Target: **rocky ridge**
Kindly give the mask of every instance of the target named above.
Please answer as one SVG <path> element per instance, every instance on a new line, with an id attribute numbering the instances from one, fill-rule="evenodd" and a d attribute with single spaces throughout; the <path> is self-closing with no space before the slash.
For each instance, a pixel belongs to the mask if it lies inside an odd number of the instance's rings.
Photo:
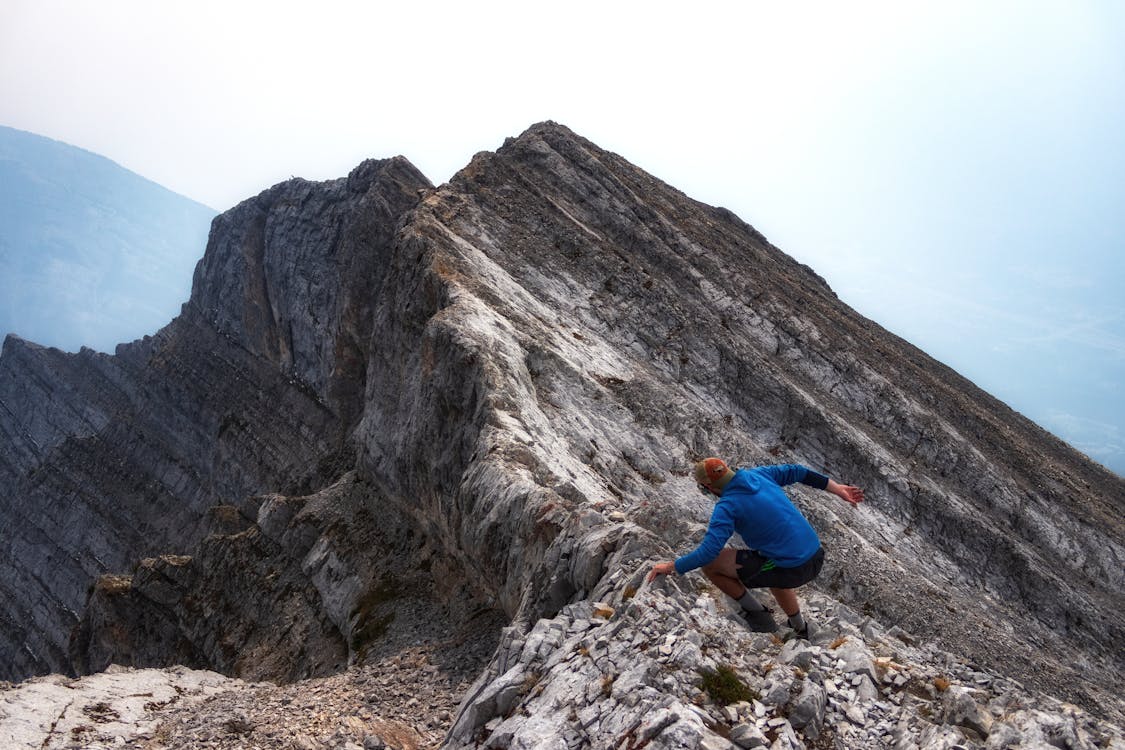
<path id="1" fill-rule="evenodd" d="M 1121 729 L 927 643 L 923 644 L 815 592 L 806 600 L 806 611 L 820 626 L 809 641 L 747 632 L 710 589 L 688 581 L 688 585 L 625 586 L 615 608 L 603 602 L 569 605 L 554 618 L 541 620 L 528 632 L 505 628 L 492 669 L 471 680 L 495 646 L 475 638 L 477 627 L 467 627 L 453 642 L 428 639 L 418 626 L 400 629 L 375 660 L 333 676 L 283 685 L 252 683 L 182 668 L 136 670 L 114 667 L 88 678 L 40 677 L 0 691 L 0 739 L 7 747 L 166 750 L 259 748 L 263 750 L 415 750 L 438 747 L 546 748 L 625 747 L 772 748 L 1043 748 L 1125 748 Z M 643 569 L 621 581 L 641 580 Z"/>
<path id="2" fill-rule="evenodd" d="M 3 630 L 7 675 L 45 664 L 192 664 L 255 679 L 300 680 L 345 669 L 342 679 L 373 665 L 378 646 L 420 598 L 447 628 L 482 609 L 511 622 L 491 662 L 452 719 L 448 745 L 601 744 L 620 728 L 624 745 L 722 746 L 724 732 L 746 724 L 785 744 L 794 725 L 790 700 L 716 724 L 694 709 L 696 669 L 728 662 L 761 693 L 770 676 L 794 672 L 777 644 L 755 641 L 679 579 L 652 590 L 635 583 L 649 562 L 691 548 L 710 512 L 686 476 L 692 458 L 719 453 L 739 463 L 798 461 L 868 489 L 869 502 L 853 513 L 802 487 L 793 491 L 830 551 L 816 605 L 845 643 L 800 652 L 801 684 L 823 726 L 857 708 L 859 684 L 831 663 L 839 649 L 878 652 L 877 621 L 929 648 L 887 645 L 918 687 L 905 706 L 877 697 L 861 725 L 884 743 L 880 712 L 904 727 L 895 743 L 988 742 L 1036 741 L 1036 706 L 1105 747 L 1124 713 L 1114 689 L 1122 674 L 1122 482 L 916 350 L 847 309 L 814 272 L 792 261 L 731 213 L 695 202 L 560 126 L 547 122 L 475 159 L 448 184 L 433 190 L 401 160 L 366 164 L 345 181 L 284 184 L 218 219 L 184 316 L 152 341 L 123 347 L 114 358 L 60 355 L 9 339 L 0 366 L 0 427 L 15 447 L 5 458 L 17 546 L 0 549 L 0 562 L 16 571 Z M 960 679 L 940 650 L 959 653 L 1004 690 L 975 693 L 999 727 L 962 725 L 925 681 Z M 160 533 L 142 541 L 95 523 L 89 539 L 78 539 L 71 509 Z M 198 480 L 146 495 L 127 483 L 167 471 L 173 461 Z M 76 497 L 74 466 L 91 466 L 91 454 L 122 468 L 114 485 L 90 468 Z M 130 559 L 145 558 L 130 575 L 103 577 L 84 601 L 81 591 L 92 573 L 130 570 Z M 33 574 L 40 569 L 65 572 L 70 599 Z M 863 612 L 872 632 L 846 630 L 847 611 Z M 53 510 L 51 528 L 26 510 L 37 502 Z M 875 739 L 832 723 L 849 744 Z M 792 737 L 815 745 L 806 723 Z M 597 623 L 595 601 L 615 611 Z"/>
<path id="3" fill-rule="evenodd" d="M 1023 684 L 985 671 L 931 645 L 918 645 L 902 630 L 885 631 L 880 624 L 827 597 L 810 595 L 805 606 L 820 628 L 809 640 L 730 631 L 731 616 L 710 591 L 670 586 L 635 593 L 620 603 L 621 611 L 600 603 L 567 607 L 558 617 L 538 622 L 528 634 L 507 630 L 493 668 L 471 692 L 445 747 L 678 747 L 723 748 L 892 747 L 896 748 L 1125 747 L 1120 728 L 1107 725 L 1078 709 L 1041 696 L 1032 697 Z"/>

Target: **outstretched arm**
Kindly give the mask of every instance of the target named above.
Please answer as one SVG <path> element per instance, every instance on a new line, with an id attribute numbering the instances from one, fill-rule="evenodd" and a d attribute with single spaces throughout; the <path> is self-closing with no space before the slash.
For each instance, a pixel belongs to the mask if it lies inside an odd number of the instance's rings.
<path id="1" fill-rule="evenodd" d="M 777 467 L 782 470 L 789 470 L 789 475 L 782 475 L 790 481 L 798 481 L 806 485 L 835 494 L 846 502 L 850 503 L 854 507 L 865 498 L 862 488 L 837 483 L 826 476 L 800 465 Z M 797 471 L 803 472 L 798 475 Z"/>
<path id="2" fill-rule="evenodd" d="M 836 495 L 846 502 L 850 503 L 854 507 L 864 500 L 864 491 L 858 487 L 840 484 L 829 478 L 825 490 Z"/>

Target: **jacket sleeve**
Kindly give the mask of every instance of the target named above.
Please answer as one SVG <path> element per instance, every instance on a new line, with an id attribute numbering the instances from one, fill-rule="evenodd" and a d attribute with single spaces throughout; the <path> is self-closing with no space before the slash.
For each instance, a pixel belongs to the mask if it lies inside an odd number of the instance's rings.
<path id="1" fill-rule="evenodd" d="M 763 466 L 758 469 L 764 473 L 780 486 L 784 486 L 802 481 L 805 477 L 808 470 L 805 466 L 796 464 L 785 464 L 781 465 L 775 465 Z"/>
<path id="2" fill-rule="evenodd" d="M 710 563 L 717 557 L 733 534 L 734 528 L 733 521 L 724 505 L 720 502 L 714 508 L 705 537 L 696 550 L 675 560 L 675 568 L 677 573 L 682 574 Z"/>
<path id="3" fill-rule="evenodd" d="M 772 478 L 778 485 L 783 486 L 794 483 L 801 483 L 822 490 L 827 489 L 828 477 L 811 470 L 802 465 L 793 464 L 760 467 L 762 471 Z"/>

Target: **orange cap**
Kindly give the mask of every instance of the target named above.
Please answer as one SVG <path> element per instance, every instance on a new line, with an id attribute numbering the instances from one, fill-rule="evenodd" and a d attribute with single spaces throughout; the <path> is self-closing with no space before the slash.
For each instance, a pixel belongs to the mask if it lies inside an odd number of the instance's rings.
<path id="1" fill-rule="evenodd" d="M 731 470 L 722 459 L 711 457 L 699 462 L 695 464 L 695 476 L 698 483 L 710 486 L 714 486 L 721 479 Z"/>

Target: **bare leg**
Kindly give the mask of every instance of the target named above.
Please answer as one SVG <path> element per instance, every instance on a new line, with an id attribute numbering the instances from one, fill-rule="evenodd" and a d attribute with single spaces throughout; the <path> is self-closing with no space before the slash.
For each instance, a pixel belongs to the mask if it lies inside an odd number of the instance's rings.
<path id="1" fill-rule="evenodd" d="M 736 550 L 726 547 L 713 562 L 703 567 L 702 572 L 724 593 L 737 601 L 746 591 L 746 586 L 737 578 L 737 570 L 739 566 L 735 563 Z"/>
<path id="2" fill-rule="evenodd" d="M 736 550 L 726 547 L 713 562 L 702 568 L 702 572 L 725 594 L 736 600 L 740 599 L 746 591 L 746 587 L 737 576 Z M 799 612 L 800 608 L 795 589 L 770 588 L 770 591 L 787 616 L 791 616 Z"/>
<path id="3" fill-rule="evenodd" d="M 795 589 L 770 588 L 771 593 L 787 616 L 791 616 L 799 612 L 799 605 Z"/>

